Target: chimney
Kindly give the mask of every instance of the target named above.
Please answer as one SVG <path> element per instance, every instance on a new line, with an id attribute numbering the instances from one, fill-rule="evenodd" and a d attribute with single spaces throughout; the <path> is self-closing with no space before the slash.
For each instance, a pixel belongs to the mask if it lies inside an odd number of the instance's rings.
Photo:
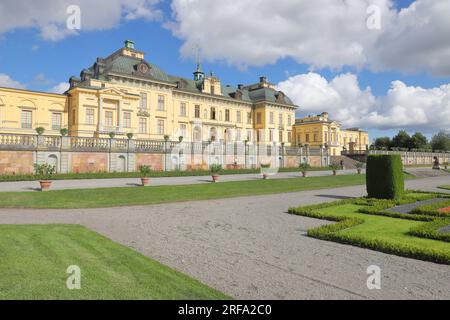
<path id="1" fill-rule="evenodd" d="M 261 78 L 260 76 L 260 83 L 267 83 L 267 77 L 266 76 L 262 76 Z"/>
<path id="2" fill-rule="evenodd" d="M 244 86 L 243 84 L 238 84 L 238 89 L 241 90 L 245 87 Z"/>

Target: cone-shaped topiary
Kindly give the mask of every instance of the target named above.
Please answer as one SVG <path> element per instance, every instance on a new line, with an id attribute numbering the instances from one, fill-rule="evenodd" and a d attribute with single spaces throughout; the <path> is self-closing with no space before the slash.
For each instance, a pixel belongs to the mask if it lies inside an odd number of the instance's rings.
<path id="1" fill-rule="evenodd" d="M 404 178 L 402 161 L 400 155 L 369 155 L 367 162 L 367 189 L 369 198 L 386 199 L 398 199 L 402 197 L 404 193 Z"/>

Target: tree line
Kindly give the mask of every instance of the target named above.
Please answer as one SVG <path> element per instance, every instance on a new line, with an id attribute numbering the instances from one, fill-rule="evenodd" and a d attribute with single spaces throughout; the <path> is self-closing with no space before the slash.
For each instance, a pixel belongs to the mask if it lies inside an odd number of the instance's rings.
<path id="1" fill-rule="evenodd" d="M 390 137 L 383 137 L 377 138 L 373 144 L 372 143 L 372 148 L 376 149 L 387 150 L 399 150 L 436 151 L 450 151 L 450 133 L 440 132 L 434 135 L 430 141 L 428 141 L 427 137 L 418 131 L 411 136 L 404 130 L 401 130 L 398 134 L 391 139 Z"/>

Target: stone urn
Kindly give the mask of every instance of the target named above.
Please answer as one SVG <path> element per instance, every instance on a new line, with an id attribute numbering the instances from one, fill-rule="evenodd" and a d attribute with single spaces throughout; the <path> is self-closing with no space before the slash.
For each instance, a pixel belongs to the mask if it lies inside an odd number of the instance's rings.
<path id="1" fill-rule="evenodd" d="M 142 187 L 143 186 L 148 186 L 150 183 L 150 179 L 148 178 L 141 178 Z"/>
<path id="2" fill-rule="evenodd" d="M 219 175 L 212 175 L 212 177 L 213 183 L 217 183 L 219 180 Z"/>
<path id="3" fill-rule="evenodd" d="M 48 191 L 50 189 L 52 182 L 53 181 L 46 180 L 42 180 L 40 181 L 39 181 L 41 189 L 41 191 Z"/>

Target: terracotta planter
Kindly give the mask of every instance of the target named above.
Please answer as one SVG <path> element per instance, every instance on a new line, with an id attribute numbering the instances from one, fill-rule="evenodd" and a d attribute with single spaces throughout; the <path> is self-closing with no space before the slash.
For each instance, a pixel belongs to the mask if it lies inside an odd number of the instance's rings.
<path id="1" fill-rule="evenodd" d="M 268 179 L 268 175 L 267 174 L 263 174 L 263 179 L 266 180 Z"/>
<path id="2" fill-rule="evenodd" d="M 150 183 L 150 179 L 148 178 L 141 178 L 142 187 L 143 186 L 148 186 Z"/>
<path id="3" fill-rule="evenodd" d="M 219 175 L 212 175 L 212 179 L 214 183 L 218 182 L 219 180 Z"/>
<path id="4" fill-rule="evenodd" d="M 357 173 L 360 174 L 361 174 L 361 169 L 357 169 Z"/>
<path id="5" fill-rule="evenodd" d="M 307 172 L 302 172 L 302 177 L 305 177 L 303 178 L 307 177 Z"/>
<path id="6" fill-rule="evenodd" d="M 41 191 L 48 191 L 50 189 L 52 182 L 53 181 L 44 180 L 40 180 L 42 181 L 39 181 L 41 187 Z"/>
<path id="7" fill-rule="evenodd" d="M 333 170 L 333 176 L 337 176 L 337 171 L 335 170 Z"/>

